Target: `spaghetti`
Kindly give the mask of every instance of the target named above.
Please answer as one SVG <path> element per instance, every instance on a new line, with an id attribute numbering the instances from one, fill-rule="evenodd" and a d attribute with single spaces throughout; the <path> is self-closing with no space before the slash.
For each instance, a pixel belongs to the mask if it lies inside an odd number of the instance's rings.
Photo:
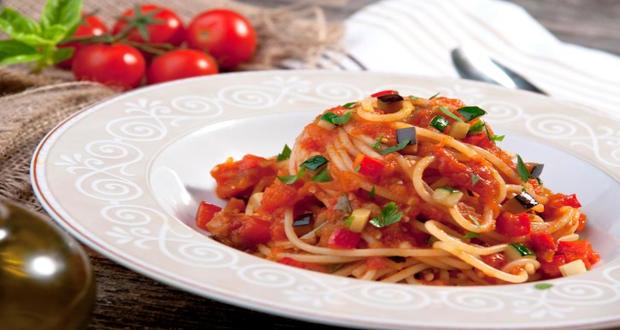
<path id="1" fill-rule="evenodd" d="M 382 91 L 362 100 L 328 109 L 303 129 L 292 149 L 286 146 L 279 155 L 268 159 L 248 154 L 238 161 L 229 160 L 216 166 L 211 173 L 217 182 L 216 195 L 230 201 L 223 209 L 206 202 L 201 203 L 196 216 L 197 226 L 208 231 L 220 242 L 271 260 L 297 267 L 360 279 L 396 283 L 442 285 L 480 285 L 516 283 L 583 273 L 600 259 L 589 242 L 578 237 L 587 220 L 575 195 L 552 193 L 541 181 L 542 164 L 527 163 L 518 155 L 513 156 L 498 147 L 496 142 L 502 140 L 482 118 L 487 113 L 478 106 L 466 106 L 461 100 L 444 97 L 423 98 L 401 96 L 395 91 Z"/>

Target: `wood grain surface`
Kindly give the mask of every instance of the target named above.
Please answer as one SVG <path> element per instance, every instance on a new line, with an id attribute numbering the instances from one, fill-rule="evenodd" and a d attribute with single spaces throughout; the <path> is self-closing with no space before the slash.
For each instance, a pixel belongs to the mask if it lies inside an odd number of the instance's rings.
<path id="1" fill-rule="evenodd" d="M 93 251 L 88 251 L 96 273 L 98 289 L 97 302 L 90 327 L 94 329 L 134 329 L 138 328 L 161 329 L 237 329 L 246 328 L 273 329 L 334 329 L 333 327 L 297 321 L 265 314 L 228 305 L 193 295 L 157 282 L 118 265 Z M 602 49 L 620 55 L 620 0 L 515 0 L 511 2 L 521 5 L 550 30 L 562 40 L 586 46 Z M 365 0 L 354 0 L 343 6 L 343 1 L 337 0 L 326 6 L 330 19 L 343 19 L 356 10 L 373 1 Z M 247 1 L 271 6 L 290 4 L 293 0 Z"/>

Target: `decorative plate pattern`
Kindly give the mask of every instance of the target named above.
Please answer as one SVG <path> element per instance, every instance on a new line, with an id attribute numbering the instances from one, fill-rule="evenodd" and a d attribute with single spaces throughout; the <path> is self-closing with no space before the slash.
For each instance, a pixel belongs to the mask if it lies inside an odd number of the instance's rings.
<path id="1" fill-rule="evenodd" d="M 138 272 L 197 294 L 262 311 L 313 321 L 361 327 L 400 328 L 428 327 L 433 328 L 588 328 L 620 324 L 620 238 L 620 228 L 613 226 L 613 218 L 603 225 L 614 240 L 605 254 L 603 265 L 583 276 L 549 281 L 554 285 L 548 290 L 536 290 L 532 284 L 492 287 L 444 288 L 375 283 L 329 276 L 272 263 L 243 253 L 218 243 L 191 228 L 162 208 L 153 194 L 149 178 L 152 163 L 167 145 L 203 127 L 232 120 L 293 111 L 316 113 L 327 107 L 363 97 L 373 91 L 390 88 L 415 95 L 427 96 L 437 93 L 462 98 L 468 103 L 480 105 L 489 111 L 488 121 L 498 127 L 570 153 L 594 165 L 616 180 L 620 179 L 620 123 L 587 108 L 523 92 L 517 92 L 477 83 L 454 80 L 367 73 L 338 73 L 314 71 L 273 71 L 254 73 L 230 74 L 186 80 L 141 89 L 95 106 L 74 116 L 54 129 L 42 142 L 33 157 L 32 175 L 35 191 L 42 204 L 57 222 L 85 243 L 114 260 Z"/>

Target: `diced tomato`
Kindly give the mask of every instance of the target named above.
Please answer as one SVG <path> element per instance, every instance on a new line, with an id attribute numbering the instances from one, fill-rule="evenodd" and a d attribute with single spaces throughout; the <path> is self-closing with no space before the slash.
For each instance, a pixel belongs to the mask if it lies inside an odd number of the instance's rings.
<path id="1" fill-rule="evenodd" d="M 530 233 L 531 229 L 531 225 L 529 217 L 526 213 L 521 213 L 516 215 L 508 212 L 502 212 L 498 218 L 496 222 L 496 231 L 501 234 L 507 236 L 512 237 L 516 237 L 526 235 Z"/>
<path id="2" fill-rule="evenodd" d="M 277 261 L 279 262 L 279 263 L 295 267 L 303 269 L 307 268 L 306 267 L 306 265 L 302 262 L 296 260 L 289 257 L 285 257 Z"/>
<path id="3" fill-rule="evenodd" d="M 272 240 L 277 241 L 282 241 L 287 239 L 284 229 L 284 227 L 283 223 L 279 222 L 273 222 L 271 226 L 271 234 Z"/>
<path id="4" fill-rule="evenodd" d="M 543 214 L 544 218 L 551 218 L 557 216 L 556 212 L 564 206 L 567 206 L 575 208 L 580 208 L 581 204 L 578 200 L 575 194 L 568 195 L 560 194 L 553 194 L 545 205 L 545 210 Z"/>
<path id="5" fill-rule="evenodd" d="M 359 164 L 359 173 L 371 177 L 377 177 L 381 175 L 383 169 L 384 169 L 385 165 L 382 161 L 365 155 L 363 155 Z"/>
<path id="6" fill-rule="evenodd" d="M 544 260 L 541 260 L 541 269 L 544 274 L 549 277 L 559 277 L 561 274 L 559 267 L 567 263 L 580 259 L 583 261 L 587 269 L 590 269 L 594 264 L 600 260 L 599 254 L 593 250 L 591 245 L 588 241 L 582 240 L 575 241 L 563 241 L 559 242 L 556 253 L 552 260 L 548 262 Z"/>
<path id="7" fill-rule="evenodd" d="M 254 216 L 246 216 L 238 229 L 233 231 L 232 235 L 233 239 L 238 238 L 239 245 L 245 248 L 254 249 L 258 244 L 267 243 L 271 238 L 270 222 L 266 221 Z"/>
<path id="8" fill-rule="evenodd" d="M 554 255 L 557 247 L 554 238 L 550 234 L 546 233 L 532 233 L 529 237 L 531 247 L 534 249 L 538 258 L 549 262 L 552 261 Z"/>
<path id="9" fill-rule="evenodd" d="M 220 206 L 215 205 L 202 201 L 199 206 L 197 211 L 196 218 L 196 224 L 200 229 L 207 230 L 206 226 L 208 222 L 212 220 L 215 214 L 221 210 Z"/>
<path id="10" fill-rule="evenodd" d="M 584 230 L 587 222 L 587 217 L 585 214 L 581 213 L 578 222 L 579 220 L 579 224 L 576 230 L 578 232 L 580 232 Z"/>
<path id="11" fill-rule="evenodd" d="M 287 206 L 292 206 L 297 199 L 297 190 L 293 186 L 284 184 L 279 180 L 275 180 L 272 184 L 265 189 L 262 200 L 261 205 L 262 210 L 268 213 L 275 211 L 277 209 Z"/>
<path id="12" fill-rule="evenodd" d="M 483 132 L 484 133 L 479 133 L 466 136 L 463 140 L 464 143 L 466 143 L 478 146 L 486 149 L 492 146 L 493 146 L 493 142 L 488 138 L 487 134 Z"/>
<path id="13" fill-rule="evenodd" d="M 489 265 L 497 269 L 501 269 L 502 267 L 506 265 L 507 261 L 505 255 L 502 253 L 493 253 L 495 254 L 486 255 L 482 256 L 482 260 Z"/>
<path id="14" fill-rule="evenodd" d="M 217 165 L 211 172 L 211 174 L 217 182 L 216 194 L 221 198 L 242 197 L 248 197 L 254 186 L 262 180 L 274 180 L 276 173 L 276 164 L 275 160 L 264 158 L 252 155 L 246 155 L 240 161 L 232 162 L 227 162 Z"/>
<path id="15" fill-rule="evenodd" d="M 328 245 L 330 248 L 341 249 L 352 249 L 356 248 L 361 238 L 360 234 L 349 230 L 344 228 L 336 228 L 331 234 L 328 241 Z"/>
<path id="16" fill-rule="evenodd" d="M 376 92 L 372 94 L 371 93 L 371 97 L 379 97 L 381 96 L 394 94 L 398 94 L 398 91 L 394 90 L 384 90 L 382 91 Z"/>
<path id="17" fill-rule="evenodd" d="M 366 264 L 368 269 L 372 270 L 376 270 L 384 268 L 388 266 L 389 262 L 386 258 L 382 257 L 370 257 L 366 259 Z"/>

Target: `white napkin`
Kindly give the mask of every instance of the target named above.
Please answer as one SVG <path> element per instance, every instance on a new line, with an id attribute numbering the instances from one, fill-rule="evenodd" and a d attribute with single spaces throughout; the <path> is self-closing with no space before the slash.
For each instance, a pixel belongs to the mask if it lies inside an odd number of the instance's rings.
<path id="1" fill-rule="evenodd" d="M 450 59 L 450 51 L 457 46 L 475 47 L 501 63 L 519 73 L 554 97 L 578 103 L 607 112 L 620 119 L 620 57 L 600 51 L 561 42 L 519 6 L 498 0 L 387 0 L 365 7 L 350 17 L 346 23 L 345 48 L 351 57 L 333 53 L 325 54 L 324 67 L 351 70 L 362 69 L 352 59 L 358 60 L 367 70 L 373 71 L 407 73 L 431 76 L 458 77 Z"/>

